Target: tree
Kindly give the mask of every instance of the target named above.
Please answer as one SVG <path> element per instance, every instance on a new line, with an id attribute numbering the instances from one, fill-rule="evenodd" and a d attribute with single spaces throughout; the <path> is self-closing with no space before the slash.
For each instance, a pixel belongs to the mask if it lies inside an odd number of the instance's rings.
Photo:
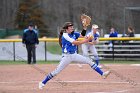
<path id="1" fill-rule="evenodd" d="M 23 29 L 29 25 L 27 24 L 33 23 L 31 24 L 37 25 L 38 29 L 40 30 L 40 35 L 42 35 L 41 33 L 48 33 L 47 31 L 47 27 L 44 22 L 43 20 L 43 16 L 42 15 L 44 14 L 40 6 L 42 5 L 40 4 L 39 0 L 22 0 L 19 5 L 19 7 L 17 13 L 16 19 L 15 22 L 17 26 L 18 29 Z"/>

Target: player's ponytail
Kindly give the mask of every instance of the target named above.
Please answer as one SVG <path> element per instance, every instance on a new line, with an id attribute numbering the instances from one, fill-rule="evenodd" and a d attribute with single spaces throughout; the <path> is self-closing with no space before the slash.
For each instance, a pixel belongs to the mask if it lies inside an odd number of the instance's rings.
<path id="1" fill-rule="evenodd" d="M 62 29 L 59 34 L 59 44 L 62 48 L 62 38 L 63 32 L 66 30 Z"/>

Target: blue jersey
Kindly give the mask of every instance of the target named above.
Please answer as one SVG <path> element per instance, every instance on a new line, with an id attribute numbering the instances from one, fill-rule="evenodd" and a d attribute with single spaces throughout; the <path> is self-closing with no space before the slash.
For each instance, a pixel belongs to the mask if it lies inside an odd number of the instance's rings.
<path id="1" fill-rule="evenodd" d="M 79 32 L 74 32 L 73 34 L 63 33 L 62 40 L 62 53 L 66 53 L 70 54 L 77 53 L 77 46 L 71 43 L 74 41 L 79 38 L 80 34 Z"/>
<path id="2" fill-rule="evenodd" d="M 118 32 L 116 31 L 114 32 L 109 34 L 109 37 L 118 37 Z"/>

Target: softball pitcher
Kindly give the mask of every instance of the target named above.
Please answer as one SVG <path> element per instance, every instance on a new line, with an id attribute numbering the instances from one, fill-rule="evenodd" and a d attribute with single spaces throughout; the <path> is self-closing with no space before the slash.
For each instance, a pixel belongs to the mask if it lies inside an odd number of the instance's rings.
<path id="1" fill-rule="evenodd" d="M 44 80 L 40 82 L 39 83 L 39 89 L 42 89 L 48 81 L 58 74 L 72 62 L 76 62 L 84 64 L 87 64 L 98 73 L 105 78 L 110 74 L 110 71 L 103 72 L 100 68 L 98 68 L 97 64 L 96 64 L 91 60 L 88 58 L 81 55 L 77 54 L 77 45 L 80 45 L 84 43 L 89 42 L 89 40 L 93 40 L 92 39 L 90 36 L 85 38 L 85 39 L 81 41 L 77 41 L 77 40 L 79 37 L 83 37 L 85 35 L 86 31 L 87 30 L 83 30 L 81 34 L 78 32 L 74 32 L 74 28 L 72 23 L 70 22 L 66 22 L 63 27 L 63 29 L 61 33 L 60 34 L 60 44 L 63 44 L 61 45 L 62 47 L 62 58 L 59 64 L 55 70 L 48 74 Z"/>
<path id="2" fill-rule="evenodd" d="M 93 54 L 96 64 L 99 65 L 99 60 L 98 53 L 95 47 L 96 46 L 94 45 L 99 43 L 99 36 L 98 27 L 99 29 L 98 25 L 94 24 L 93 23 L 91 31 L 89 33 L 88 32 L 86 36 L 93 36 L 94 37 L 93 40 L 90 41 L 90 42 L 82 44 L 81 47 L 82 47 L 83 55 L 88 57 L 89 55 L 89 51 L 92 55 Z M 100 66 L 99 66 L 100 68 L 102 67 Z"/>

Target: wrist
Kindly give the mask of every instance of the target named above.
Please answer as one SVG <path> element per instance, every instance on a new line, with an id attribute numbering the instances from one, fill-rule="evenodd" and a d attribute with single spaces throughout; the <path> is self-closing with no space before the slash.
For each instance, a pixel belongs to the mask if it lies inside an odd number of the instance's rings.
<path id="1" fill-rule="evenodd" d="M 86 30 L 84 28 L 81 33 L 82 36 L 85 36 L 86 34 Z"/>

